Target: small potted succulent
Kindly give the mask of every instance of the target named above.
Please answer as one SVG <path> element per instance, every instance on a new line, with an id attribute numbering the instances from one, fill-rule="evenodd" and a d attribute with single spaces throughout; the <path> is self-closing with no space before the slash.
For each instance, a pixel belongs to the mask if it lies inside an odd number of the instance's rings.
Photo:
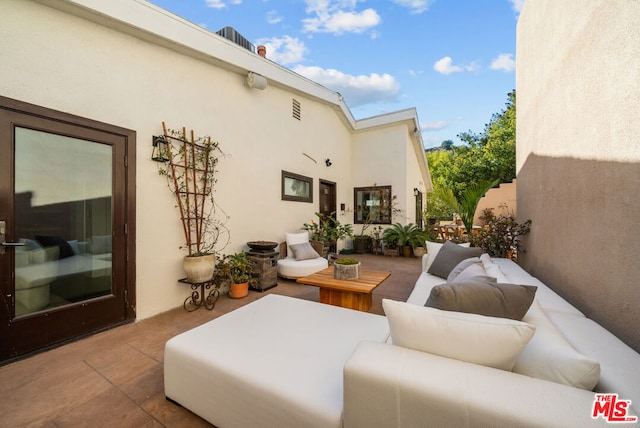
<path id="1" fill-rule="evenodd" d="M 340 258 L 334 261 L 334 278 L 341 280 L 349 280 L 358 279 L 360 276 L 360 268 L 361 264 L 358 260 L 351 258 Z"/>

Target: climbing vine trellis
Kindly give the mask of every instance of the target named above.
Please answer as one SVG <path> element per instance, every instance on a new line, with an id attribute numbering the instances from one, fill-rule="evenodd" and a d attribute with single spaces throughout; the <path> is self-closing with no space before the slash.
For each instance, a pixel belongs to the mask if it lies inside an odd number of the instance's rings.
<path id="1" fill-rule="evenodd" d="M 169 189 L 174 193 L 180 214 L 185 240 L 185 246 L 189 256 L 194 256 L 213 253 L 221 250 L 228 245 L 230 238 L 229 231 L 226 226 L 227 215 L 216 202 L 214 195 L 217 180 L 216 176 L 219 159 L 225 156 L 220 147 L 218 142 L 212 141 L 210 136 L 196 138 L 192 129 L 187 136 L 186 127 L 179 130 L 167 129 L 165 122 L 162 122 L 164 137 L 167 143 L 165 157 L 169 162 L 160 165 L 160 174 L 167 177 Z"/>

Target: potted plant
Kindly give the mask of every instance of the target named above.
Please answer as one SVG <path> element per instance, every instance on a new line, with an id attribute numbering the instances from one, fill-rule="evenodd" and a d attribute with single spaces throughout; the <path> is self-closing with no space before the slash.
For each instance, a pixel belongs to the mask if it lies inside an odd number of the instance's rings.
<path id="1" fill-rule="evenodd" d="M 414 256 L 419 258 L 426 254 L 425 243 L 427 241 L 435 241 L 436 237 L 432 227 L 427 226 L 427 229 L 419 229 L 412 235 L 410 239 L 410 243 L 413 249 Z"/>
<path id="2" fill-rule="evenodd" d="M 229 296 L 233 298 L 241 298 L 248 295 L 249 280 L 251 279 L 252 267 L 251 262 L 248 258 L 246 252 L 240 252 L 234 254 L 225 256 L 229 266 L 229 275 L 230 281 Z"/>
<path id="3" fill-rule="evenodd" d="M 209 136 L 195 138 L 193 130 L 188 137 L 185 127 L 180 131 L 168 129 L 163 121 L 163 137 L 154 137 L 154 147 L 157 139 L 162 147 L 159 154 L 155 159 L 159 161 L 159 173 L 166 177 L 169 188 L 174 195 L 180 215 L 185 241 L 183 248 L 188 252 L 182 261 L 188 281 L 203 282 L 212 279 L 215 266 L 215 252 L 225 248 L 229 241 L 229 232 L 225 225 L 227 217 L 219 219 L 217 215 L 219 208 L 214 197 L 218 161 L 224 155 L 217 142 L 212 141 Z"/>
<path id="4" fill-rule="evenodd" d="M 404 225 L 396 222 L 392 227 L 385 229 L 382 235 L 382 239 L 386 242 L 394 242 L 400 247 L 402 247 L 402 254 L 406 257 L 410 257 L 412 252 L 411 240 L 422 230 L 415 225 L 411 223 Z"/>
<path id="5" fill-rule="evenodd" d="M 322 257 L 326 257 L 329 251 L 336 252 L 336 242 L 343 239 L 353 236 L 352 226 L 348 224 L 344 225 L 334 218 L 335 212 L 333 212 L 328 216 L 318 212 L 314 213 L 318 218 L 318 222 L 312 219 L 311 223 L 304 223 L 302 229 L 309 231 L 311 235 L 310 239 L 322 242 L 324 248 Z"/>
<path id="6" fill-rule="evenodd" d="M 358 260 L 351 258 L 340 258 L 334 261 L 334 278 L 341 280 L 349 280 L 358 279 L 360 276 L 360 268 L 361 264 Z"/>

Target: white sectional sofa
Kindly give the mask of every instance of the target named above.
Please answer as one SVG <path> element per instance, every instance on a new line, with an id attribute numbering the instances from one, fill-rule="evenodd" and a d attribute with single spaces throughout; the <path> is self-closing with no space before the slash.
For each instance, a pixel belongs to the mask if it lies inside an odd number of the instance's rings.
<path id="1" fill-rule="evenodd" d="M 559 362 L 571 368 L 570 358 L 575 358 L 575 365 L 583 364 L 585 357 L 599 362 L 600 375 L 593 392 L 556 382 L 443 357 L 387 343 L 361 342 L 345 366 L 344 419 L 345 427 L 550 427 L 581 427 L 610 425 L 601 417 L 594 420 L 591 416 L 596 393 L 617 393 L 620 399 L 631 400 L 630 415 L 637 415 L 640 408 L 640 355 L 592 320 L 588 318 L 541 282 L 527 273 L 515 263 L 506 259 L 492 259 L 509 283 L 534 285 L 538 287 L 532 308 L 522 320 L 535 323 L 541 312 L 551 321 L 551 327 L 556 329 L 576 351 L 575 356 L 565 349 L 558 351 L 558 344 L 550 340 L 548 354 L 544 348 L 545 344 L 538 343 L 539 355 L 543 360 L 557 358 Z M 423 271 L 406 303 L 423 306 L 433 287 L 443 283 L 443 279 Z M 536 307 L 542 310 L 532 316 Z M 535 344 L 533 339 L 527 346 Z"/>
<path id="2" fill-rule="evenodd" d="M 271 295 L 170 340 L 165 350 L 165 391 L 168 398 L 178 402 L 221 428 L 238 426 L 294 427 L 569 427 L 608 426 L 601 410 L 597 418 L 591 418 L 596 393 L 616 393 L 620 400 L 632 400 L 626 417 L 635 417 L 640 407 L 640 355 L 582 313 L 510 260 L 483 258 L 485 271 L 499 277 L 498 282 L 536 286 L 535 300 L 521 322 L 423 307 L 433 287 L 445 283 L 444 279 L 425 272 L 430 261 L 428 253 L 423 260 L 423 270 L 407 302 L 382 302 L 394 314 L 388 318 L 280 296 Z M 489 336 L 473 333 L 471 337 L 457 338 L 440 317 L 435 320 L 441 332 L 421 330 L 420 317 L 426 313 L 470 321 L 515 327 L 516 340 L 524 341 L 524 348 L 516 353 L 512 368 L 505 370 L 463 360 L 497 356 L 506 351 L 503 346 L 491 346 Z M 412 328 L 417 328 L 417 339 L 430 345 L 450 343 L 466 352 L 459 360 L 393 343 Z M 399 334 L 397 311 L 407 323 Z M 630 421 L 622 426 L 637 426 Z M 486 343 L 489 349 L 477 349 Z M 463 335 L 475 330 L 464 329 Z"/>

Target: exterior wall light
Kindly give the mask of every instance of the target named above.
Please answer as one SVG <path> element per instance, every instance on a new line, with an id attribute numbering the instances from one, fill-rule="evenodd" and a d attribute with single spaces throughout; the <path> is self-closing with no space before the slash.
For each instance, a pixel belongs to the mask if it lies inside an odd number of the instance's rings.
<path id="1" fill-rule="evenodd" d="M 164 136 L 160 135 L 161 136 L 153 136 L 152 139 L 153 150 L 151 160 L 158 162 L 166 162 L 170 160 L 166 157 L 168 152 L 168 143 Z"/>
<path id="2" fill-rule="evenodd" d="M 332 163 L 328 157 L 326 160 L 325 158 L 325 163 L 327 167 L 329 167 L 333 164 Z"/>
<path id="3" fill-rule="evenodd" d="M 251 88 L 259 89 L 260 90 L 264 90 L 267 86 L 267 82 L 266 78 L 260 75 L 253 72 L 249 72 L 247 76 L 247 85 Z"/>

